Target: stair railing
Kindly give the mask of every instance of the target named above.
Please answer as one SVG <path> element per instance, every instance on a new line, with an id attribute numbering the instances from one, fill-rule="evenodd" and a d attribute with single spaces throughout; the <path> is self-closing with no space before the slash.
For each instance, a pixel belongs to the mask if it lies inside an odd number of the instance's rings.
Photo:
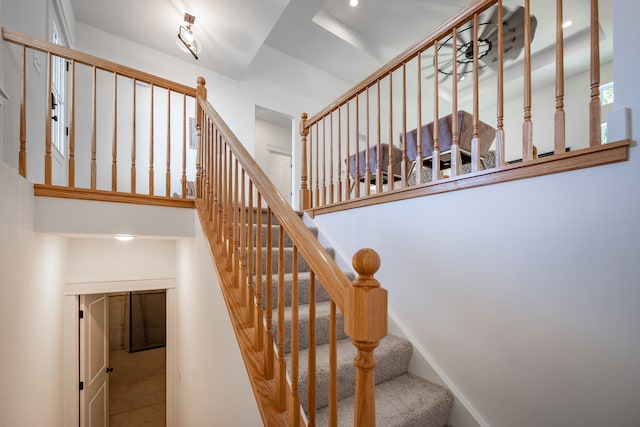
<path id="1" fill-rule="evenodd" d="M 553 22 L 542 22 L 531 13 L 530 0 L 522 0 L 517 8 L 504 8 L 501 0 L 476 0 L 311 118 L 302 113 L 300 207 L 312 215 L 397 200 L 626 160 L 629 140 L 601 145 L 599 1 L 591 0 L 590 28 L 566 38 L 563 32 L 563 0 L 556 0 L 556 16 Z M 566 142 L 564 45 L 583 39 L 590 44 L 590 81 L 585 86 L 590 98 L 585 124 L 589 131 L 584 150 L 576 140 L 571 148 Z M 537 142 L 552 150 L 539 157 L 534 144 L 532 110 L 532 40 L 543 37 L 553 27 L 556 31 L 555 43 L 556 53 L 555 98 L 549 100 L 548 111 L 556 110 L 540 120 L 554 123 L 554 131 Z M 515 110 L 505 111 L 505 83 L 522 77 L 522 114 L 518 118 Z M 521 123 L 521 137 L 511 133 L 508 141 L 505 128 L 508 119 L 512 129 Z M 495 102 L 495 111 L 480 110 L 480 99 Z M 507 162 L 504 150 L 510 142 L 511 161 Z M 521 148 L 512 142 L 521 139 Z M 512 158 L 520 151 L 521 159 Z"/>
<path id="2" fill-rule="evenodd" d="M 320 283 L 330 297 L 330 359 L 328 381 L 328 425 L 337 426 L 338 395 L 337 345 L 341 312 L 344 319 L 344 330 L 357 349 L 354 421 L 355 426 L 375 426 L 374 375 L 375 362 L 374 350 L 387 331 L 387 293 L 373 277 L 380 264 L 379 256 L 371 249 L 362 249 L 355 254 L 353 264 L 359 276 L 352 284 L 287 202 L 208 101 L 204 79 L 199 77 L 197 87 L 197 126 L 200 141 L 197 166 L 197 195 L 196 206 L 218 270 L 222 288 L 262 417 L 265 425 L 315 425 L 316 411 L 316 384 L 321 379 L 316 371 L 316 297 Z M 299 266 L 306 263 L 309 269 L 308 322 L 301 321 L 304 313 L 299 313 Z M 299 388 L 299 374 L 306 364 L 308 376 L 306 391 Z M 289 332 L 285 323 L 285 298 L 291 299 Z M 285 259 L 284 240 L 290 240 L 290 262 Z M 305 343 L 308 349 L 308 360 L 301 360 L 300 349 Z M 292 277 L 290 288 L 285 289 L 285 275 Z M 308 343 L 300 342 L 300 336 L 308 336 Z"/>
<path id="3" fill-rule="evenodd" d="M 190 189 L 195 178 L 196 141 L 188 142 L 189 112 L 195 111 L 195 88 L 191 87 L 52 43 L 46 42 L 3 28 L 1 37 L 12 44 L 7 47 L 7 64 L 13 64 L 19 83 L 19 93 L 13 93 L 10 103 L 19 115 L 18 168 L 20 175 L 35 183 L 35 195 L 75 198 L 183 207 L 194 207 Z M 12 100 L 19 99 L 19 106 Z M 33 68 L 29 63 L 33 57 Z"/>

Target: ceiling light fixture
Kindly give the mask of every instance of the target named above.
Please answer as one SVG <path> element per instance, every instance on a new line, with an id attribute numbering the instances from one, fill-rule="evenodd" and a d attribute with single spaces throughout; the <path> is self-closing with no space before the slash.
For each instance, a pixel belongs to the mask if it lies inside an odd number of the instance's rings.
<path id="1" fill-rule="evenodd" d="M 357 6 L 359 2 L 357 1 L 359 0 L 350 0 L 349 3 L 350 6 L 353 7 Z"/>
<path id="2" fill-rule="evenodd" d="M 193 34 L 192 26 L 195 21 L 195 16 L 185 12 L 184 19 L 186 25 L 180 25 L 178 30 L 177 39 L 176 43 L 180 49 L 186 52 L 191 54 L 196 60 L 200 58 L 197 57 L 201 50 L 201 46 L 198 40 L 196 40 Z"/>
<path id="3" fill-rule="evenodd" d="M 572 21 L 570 20 L 565 21 L 562 25 L 562 28 L 567 28 L 572 25 Z"/>
<path id="4" fill-rule="evenodd" d="M 122 235 L 117 235 L 114 237 L 116 240 L 123 241 L 130 241 L 134 239 L 134 236 L 121 234 Z"/>

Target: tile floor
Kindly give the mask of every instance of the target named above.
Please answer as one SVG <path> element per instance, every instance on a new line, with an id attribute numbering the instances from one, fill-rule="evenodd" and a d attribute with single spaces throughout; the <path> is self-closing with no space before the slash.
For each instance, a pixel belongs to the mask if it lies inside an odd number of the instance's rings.
<path id="1" fill-rule="evenodd" d="M 110 351 L 110 363 L 114 370 L 110 375 L 109 381 L 110 427 L 137 427 L 141 426 L 154 427 L 166 427 L 166 365 L 165 348 L 155 349 L 132 353 L 121 350 Z"/>

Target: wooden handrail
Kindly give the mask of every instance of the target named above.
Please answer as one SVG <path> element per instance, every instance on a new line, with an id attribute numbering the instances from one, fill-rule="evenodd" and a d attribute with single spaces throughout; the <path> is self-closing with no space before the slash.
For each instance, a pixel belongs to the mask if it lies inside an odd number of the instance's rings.
<path id="1" fill-rule="evenodd" d="M 298 246 L 301 253 L 314 272 L 318 280 L 322 282 L 326 289 L 341 311 L 344 311 L 345 306 L 346 292 L 351 286 L 343 271 L 335 264 L 327 251 L 320 245 L 315 237 L 300 219 L 281 195 L 275 186 L 237 137 L 205 98 L 198 96 L 197 101 L 204 113 L 211 118 L 227 143 L 246 171 L 254 185 L 294 243 Z"/>
<path id="2" fill-rule="evenodd" d="M 189 96 L 196 97 L 195 88 L 166 79 L 129 67 L 91 55 L 87 54 L 65 47 L 33 38 L 3 27 L 2 32 L 3 39 L 18 45 L 26 47 L 43 52 L 48 52 L 54 55 L 65 58 L 68 60 L 74 60 L 78 63 L 91 66 L 96 66 L 98 69 L 138 79 L 136 80 L 147 83 L 173 91 L 183 93 Z"/>

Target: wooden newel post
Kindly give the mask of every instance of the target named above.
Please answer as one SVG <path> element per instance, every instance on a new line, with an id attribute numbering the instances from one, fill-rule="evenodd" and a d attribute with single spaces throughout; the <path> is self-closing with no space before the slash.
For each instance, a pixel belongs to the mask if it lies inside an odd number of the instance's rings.
<path id="1" fill-rule="evenodd" d="M 309 190 L 308 179 L 307 150 L 307 138 L 310 130 L 306 126 L 306 122 L 308 117 L 306 113 L 301 114 L 300 130 L 302 150 L 301 155 L 301 176 L 300 199 L 299 203 L 301 211 L 311 208 L 311 195 Z"/>
<path id="2" fill-rule="evenodd" d="M 366 248 L 360 250 L 354 255 L 352 263 L 358 275 L 348 292 L 345 307 L 345 331 L 357 349 L 357 353 L 354 362 L 356 369 L 356 390 L 354 414 L 354 426 L 375 426 L 375 385 L 374 376 L 377 363 L 374 356 L 374 351 L 380 340 L 387 335 L 387 292 L 373 276 L 380 266 L 380 257 L 374 250 Z"/>
<path id="3" fill-rule="evenodd" d="M 197 156 L 196 161 L 196 181 L 195 185 L 196 193 L 196 198 L 203 198 L 203 192 L 201 187 L 202 179 L 202 161 L 203 149 L 202 145 L 204 142 L 202 136 L 203 115 L 199 100 L 201 98 L 206 101 L 207 97 L 207 91 L 205 86 L 206 80 L 201 76 L 197 78 L 196 97 L 195 103 L 196 107 L 196 132 L 198 140 Z"/>

